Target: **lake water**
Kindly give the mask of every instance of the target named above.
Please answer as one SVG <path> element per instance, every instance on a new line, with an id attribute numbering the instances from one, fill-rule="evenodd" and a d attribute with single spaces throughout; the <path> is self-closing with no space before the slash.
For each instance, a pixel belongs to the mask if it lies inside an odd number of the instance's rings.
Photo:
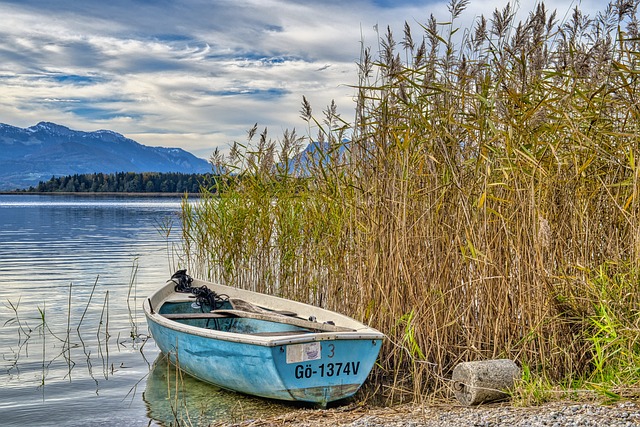
<path id="1" fill-rule="evenodd" d="M 0 195 L 0 375 L 0 426 L 86 426 L 183 425 L 206 425 L 214 421 L 236 422 L 269 414 L 290 412 L 291 406 L 224 391 L 182 375 L 165 362 L 148 333 L 141 305 L 144 298 L 167 280 L 180 263 L 180 199 L 173 197 L 145 197 Z"/>

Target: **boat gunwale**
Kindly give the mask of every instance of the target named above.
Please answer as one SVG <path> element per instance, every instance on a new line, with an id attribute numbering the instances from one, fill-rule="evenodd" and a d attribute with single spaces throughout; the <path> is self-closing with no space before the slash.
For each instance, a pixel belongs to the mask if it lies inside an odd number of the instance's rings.
<path id="1" fill-rule="evenodd" d="M 333 315 L 358 327 L 354 328 L 340 325 L 350 330 L 344 331 L 328 331 L 314 332 L 302 331 L 298 335 L 266 336 L 251 335 L 243 333 L 220 331 L 185 324 L 168 318 L 157 312 L 166 302 L 189 301 L 189 296 L 177 293 L 172 289 L 168 292 L 167 287 L 173 288 L 174 284 L 171 280 L 157 290 L 143 302 L 143 309 L 146 317 L 159 326 L 171 329 L 179 332 L 206 338 L 268 347 L 272 347 L 318 341 L 335 340 L 381 340 L 386 336 L 375 329 L 342 314 L 310 305 L 273 296 L 214 283 L 206 282 L 194 279 L 196 283 L 219 289 L 241 297 L 246 296 L 258 296 L 263 297 L 270 301 L 286 302 L 298 307 L 312 309 L 314 312 Z M 152 298 L 160 298 L 160 302 L 152 307 L 151 302 Z M 168 293 L 163 297 L 159 296 L 163 293 Z M 182 298 L 175 298 L 178 294 Z M 319 327 L 324 323 L 318 323 Z"/>

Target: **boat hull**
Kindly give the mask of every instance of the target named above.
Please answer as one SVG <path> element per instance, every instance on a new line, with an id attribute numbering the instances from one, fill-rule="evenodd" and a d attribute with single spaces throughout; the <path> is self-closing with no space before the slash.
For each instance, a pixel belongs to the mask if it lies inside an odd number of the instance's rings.
<path id="1" fill-rule="evenodd" d="M 327 339 L 323 341 L 310 341 L 272 346 L 251 344 L 207 338 L 163 327 L 152 321 L 148 324 L 152 335 L 161 350 L 183 371 L 196 378 L 223 388 L 268 398 L 324 404 L 352 396 L 366 379 L 375 362 L 382 340 L 360 339 Z"/>
<path id="2" fill-rule="evenodd" d="M 273 321 L 269 318 L 227 319 L 221 315 L 205 313 L 201 316 L 216 316 L 212 319 L 193 320 L 194 313 L 184 314 L 190 302 L 173 303 L 177 297 L 166 287 L 145 302 L 144 308 L 151 334 L 161 351 L 169 356 L 170 360 L 189 375 L 222 388 L 253 395 L 281 400 L 308 402 L 322 405 L 352 396 L 363 384 L 376 361 L 384 336 L 379 332 L 342 315 L 299 303 L 292 302 L 286 306 L 298 312 L 309 310 L 315 315 L 335 318 L 338 323 L 316 323 L 318 330 L 305 328 L 309 322 L 305 319 Z M 259 300 L 263 306 L 285 307 L 282 299 L 215 285 L 216 291 L 240 295 L 246 300 Z M 172 320 L 171 315 L 186 318 L 179 321 Z M 338 326 L 341 322 L 349 327 Z"/>

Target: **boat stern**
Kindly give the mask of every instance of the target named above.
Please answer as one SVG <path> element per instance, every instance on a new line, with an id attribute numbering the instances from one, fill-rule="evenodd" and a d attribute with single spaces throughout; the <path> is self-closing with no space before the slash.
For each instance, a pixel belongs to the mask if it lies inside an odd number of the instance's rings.
<path id="1" fill-rule="evenodd" d="M 315 403 L 321 405 L 350 397 L 361 387 L 372 369 L 381 347 L 382 339 L 331 339 L 281 345 L 274 348 L 274 359 L 283 383 L 294 400 Z"/>

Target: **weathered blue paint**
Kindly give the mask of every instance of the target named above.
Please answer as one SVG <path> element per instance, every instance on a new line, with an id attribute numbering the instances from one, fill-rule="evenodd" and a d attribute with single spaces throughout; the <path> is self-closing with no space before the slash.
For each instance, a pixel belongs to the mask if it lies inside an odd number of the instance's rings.
<path id="1" fill-rule="evenodd" d="M 175 294 L 171 281 L 144 302 L 144 309 L 151 334 L 159 347 L 179 368 L 192 376 L 220 387 L 240 392 L 274 399 L 310 402 L 322 405 L 352 396 L 365 381 L 373 366 L 380 350 L 384 335 L 374 329 L 345 316 L 316 307 L 262 294 L 194 280 L 199 285 L 205 285 L 219 293 L 258 305 L 269 310 L 289 310 L 300 314 L 295 318 L 270 314 L 248 314 L 234 310 L 228 316 L 224 313 L 227 307 L 211 312 L 204 312 L 183 294 Z M 319 321 L 307 321 L 308 316 Z"/>
<path id="2" fill-rule="evenodd" d="M 170 356 L 171 360 L 182 370 L 199 379 L 216 385 L 225 388 L 246 393 L 286 400 L 290 399 L 289 394 L 280 380 L 277 371 L 272 363 L 268 363 L 272 353 L 272 348 L 211 339 L 189 334 L 163 327 L 151 321 L 149 325 L 154 339 L 162 351 Z"/>
<path id="3" fill-rule="evenodd" d="M 381 344 L 381 339 L 330 339 L 318 342 L 321 347 L 321 359 L 287 363 L 287 345 L 272 346 L 213 339 L 187 333 L 160 325 L 151 319 L 149 326 L 152 335 L 158 346 L 180 369 L 201 380 L 228 389 L 248 394 L 283 400 L 294 400 L 323 404 L 352 396 L 365 381 L 376 360 Z M 298 346 L 315 341 L 311 340 L 288 345 Z M 348 365 L 348 374 L 344 372 Z"/>
<path id="4" fill-rule="evenodd" d="M 320 341 L 321 351 L 321 359 L 290 363 L 286 363 L 286 346 L 274 353 L 274 363 L 286 388 L 295 400 L 325 403 L 345 398 L 354 394 L 365 381 L 375 362 L 381 346 L 381 340 L 358 339 Z"/>

